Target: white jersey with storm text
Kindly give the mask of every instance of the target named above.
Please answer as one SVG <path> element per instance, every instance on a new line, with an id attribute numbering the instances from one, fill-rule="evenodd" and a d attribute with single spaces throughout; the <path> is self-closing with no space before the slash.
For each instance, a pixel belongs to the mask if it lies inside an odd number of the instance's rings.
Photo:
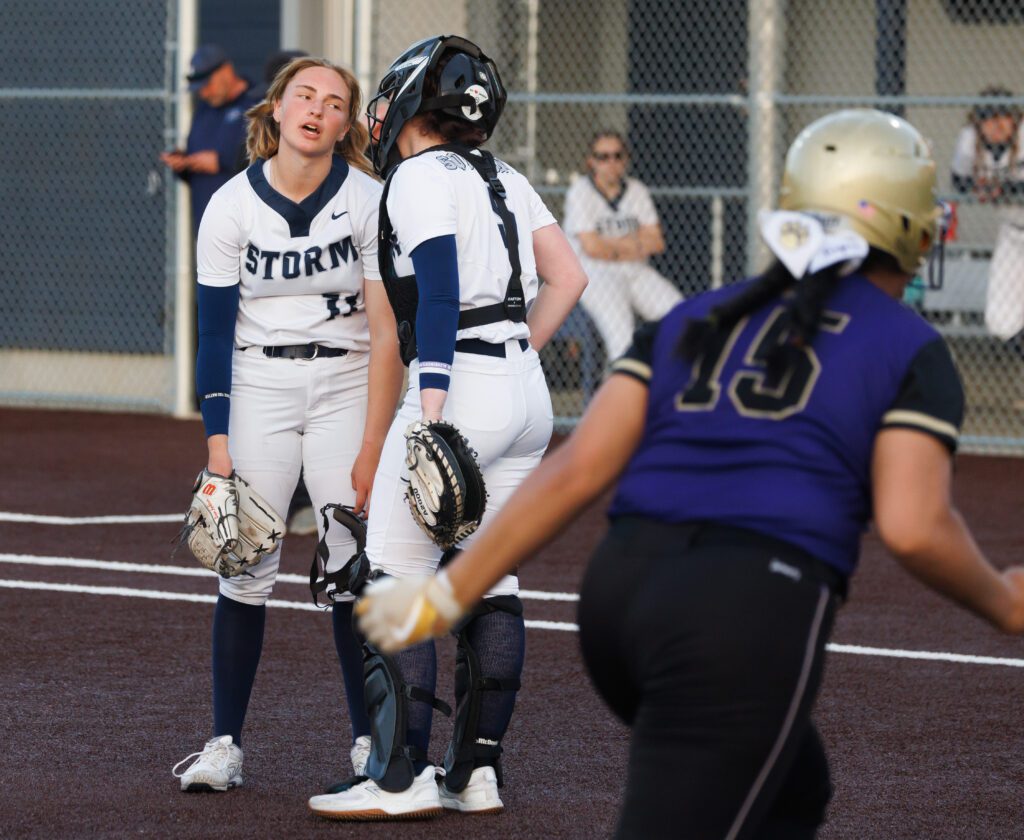
<path id="1" fill-rule="evenodd" d="M 282 346 L 314 342 L 326 346 L 361 351 L 369 350 L 368 326 L 363 295 L 363 278 L 380 281 L 377 254 L 377 225 L 381 185 L 364 173 L 349 167 L 345 160 L 335 156 L 330 173 L 317 190 L 298 204 L 275 191 L 266 177 L 269 163 L 259 160 L 215 192 L 201 221 L 197 249 L 198 283 L 213 286 L 228 286 L 240 282 L 240 301 L 235 333 L 235 346 Z"/>
<path id="2" fill-rule="evenodd" d="M 387 200 L 388 213 L 394 230 L 392 245 L 397 276 L 413 275 L 411 253 L 421 243 L 440 236 L 455 235 L 459 276 L 460 310 L 474 309 L 501 302 L 505 296 L 511 274 L 505 230 L 491 203 L 490 190 L 477 171 L 458 154 L 450 151 L 428 151 L 403 162 L 393 176 Z M 528 304 L 537 295 L 538 281 L 532 238 L 533 231 L 555 223 L 555 219 L 526 178 L 500 160 L 496 160 L 497 174 L 506 191 L 506 205 L 516 219 L 522 284 Z M 491 343 L 500 343 L 513 338 L 529 338 L 527 323 L 503 322 L 458 331 L 458 339 L 478 338 Z"/>
<path id="3" fill-rule="evenodd" d="M 584 258 L 579 239 L 579 233 L 593 232 L 603 237 L 616 238 L 634 233 L 641 227 L 659 224 L 659 219 L 650 192 L 642 182 L 630 177 L 624 179 L 622 191 L 616 199 L 610 200 L 603 195 L 589 177 L 579 177 L 570 187 L 566 194 L 565 207 L 565 230 L 578 254 Z"/>

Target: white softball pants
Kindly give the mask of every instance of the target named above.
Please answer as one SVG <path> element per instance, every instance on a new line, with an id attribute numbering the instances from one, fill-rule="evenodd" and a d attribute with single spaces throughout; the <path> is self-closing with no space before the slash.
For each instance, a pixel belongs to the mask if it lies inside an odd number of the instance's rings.
<path id="1" fill-rule="evenodd" d="M 634 312 L 647 321 L 658 321 L 677 303 L 683 299 L 682 294 L 671 282 L 647 264 L 637 263 L 609 263 L 588 258 L 584 264 L 590 282 L 580 302 L 602 336 L 609 361 L 619 358 L 630 346 L 635 328 Z"/>
<path id="2" fill-rule="evenodd" d="M 351 470 L 361 445 L 365 425 L 368 388 L 368 353 L 351 352 L 343 357 L 306 359 L 267 358 L 258 348 L 235 350 L 233 358 L 231 405 L 228 448 L 236 470 L 284 518 L 302 470 L 316 512 L 318 534 L 322 537 L 322 521 L 318 510 L 326 503 L 354 504 L 355 494 L 351 484 Z M 281 546 L 252 569 L 252 575 L 220 580 L 220 593 L 237 601 L 258 606 L 270 597 L 278 572 Z M 355 550 L 352 534 L 333 521 L 329 531 L 330 571 L 335 571 L 345 563 Z"/>
<path id="3" fill-rule="evenodd" d="M 458 428 L 478 455 L 488 495 L 482 528 L 505 503 L 511 494 L 539 463 L 549 443 L 553 426 L 552 405 L 538 355 L 531 347 L 523 351 L 516 340 L 505 342 L 506 358 L 456 352 L 443 418 Z M 386 440 L 374 483 L 368 527 L 367 553 L 373 566 L 395 577 L 435 573 L 442 552 L 415 523 L 404 496 L 409 479 L 405 463 L 405 429 L 422 417 L 418 384 L 418 364 L 414 361 L 410 368 L 410 386 Z M 492 595 L 511 595 L 519 593 L 518 578 L 508 574 L 487 594 Z M 464 547 L 470 545 L 477 535 L 473 534 L 460 544 Z"/>

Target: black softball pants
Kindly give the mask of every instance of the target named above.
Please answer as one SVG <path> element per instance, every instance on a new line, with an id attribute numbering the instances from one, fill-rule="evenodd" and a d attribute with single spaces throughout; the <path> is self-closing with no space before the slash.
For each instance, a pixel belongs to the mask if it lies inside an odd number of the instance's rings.
<path id="1" fill-rule="evenodd" d="M 809 715 L 821 681 L 825 646 L 845 582 L 828 567 L 793 546 L 748 531 L 707 524 L 674 525 L 629 517 L 616 520 L 592 560 L 580 592 L 579 619 L 583 656 L 597 689 L 615 713 L 632 728 L 626 794 L 615 837 L 745 840 L 749 838 L 814 838 L 831 794 L 827 758 Z"/>

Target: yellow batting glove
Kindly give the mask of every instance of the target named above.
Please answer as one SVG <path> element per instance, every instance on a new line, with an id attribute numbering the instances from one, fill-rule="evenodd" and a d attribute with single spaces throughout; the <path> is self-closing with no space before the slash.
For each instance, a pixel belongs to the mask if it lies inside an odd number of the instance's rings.
<path id="1" fill-rule="evenodd" d="M 414 576 L 403 578 L 382 578 L 369 585 L 355 607 L 360 629 L 374 646 L 388 654 L 444 634 L 462 617 L 465 611 L 455 598 L 446 574 L 443 570 L 434 576 Z"/>

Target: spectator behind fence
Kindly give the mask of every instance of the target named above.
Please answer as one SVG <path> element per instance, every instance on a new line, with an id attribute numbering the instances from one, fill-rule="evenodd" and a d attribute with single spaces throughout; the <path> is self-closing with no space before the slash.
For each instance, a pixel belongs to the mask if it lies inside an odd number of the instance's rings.
<path id="1" fill-rule="evenodd" d="M 579 254 L 591 282 L 580 303 L 594 322 L 604 341 L 608 359 L 618 358 L 628 348 L 635 328 L 634 313 L 649 321 L 659 319 L 683 297 L 677 288 L 648 264 L 648 257 L 666 250 L 661 227 L 650 192 L 642 182 L 625 174 L 629 158 L 628 148 L 622 136 L 612 131 L 601 131 L 591 139 L 585 164 L 586 176 L 577 179 L 566 194 L 564 229 Z"/>
<path id="2" fill-rule="evenodd" d="M 1022 124 L 1018 108 L 1007 104 L 981 102 L 972 109 L 958 139 L 951 166 L 953 187 L 959 192 L 973 195 L 979 202 L 1001 204 L 1000 223 L 989 271 L 985 318 L 988 330 L 1006 341 L 1024 329 L 1024 144 L 1021 137 Z M 981 97 L 1010 97 L 1013 93 L 1002 87 L 989 87 L 980 92 Z"/>
<path id="3" fill-rule="evenodd" d="M 190 186 L 194 234 L 198 233 L 201 217 L 212 195 L 245 166 L 239 166 L 238 149 L 245 141 L 246 127 L 245 112 L 260 101 L 260 97 L 254 95 L 249 81 L 238 74 L 223 48 L 215 43 L 199 46 L 191 60 L 191 71 L 187 77 L 190 91 L 198 96 L 201 102 L 196 108 L 185 149 L 162 153 L 159 158 Z"/>

